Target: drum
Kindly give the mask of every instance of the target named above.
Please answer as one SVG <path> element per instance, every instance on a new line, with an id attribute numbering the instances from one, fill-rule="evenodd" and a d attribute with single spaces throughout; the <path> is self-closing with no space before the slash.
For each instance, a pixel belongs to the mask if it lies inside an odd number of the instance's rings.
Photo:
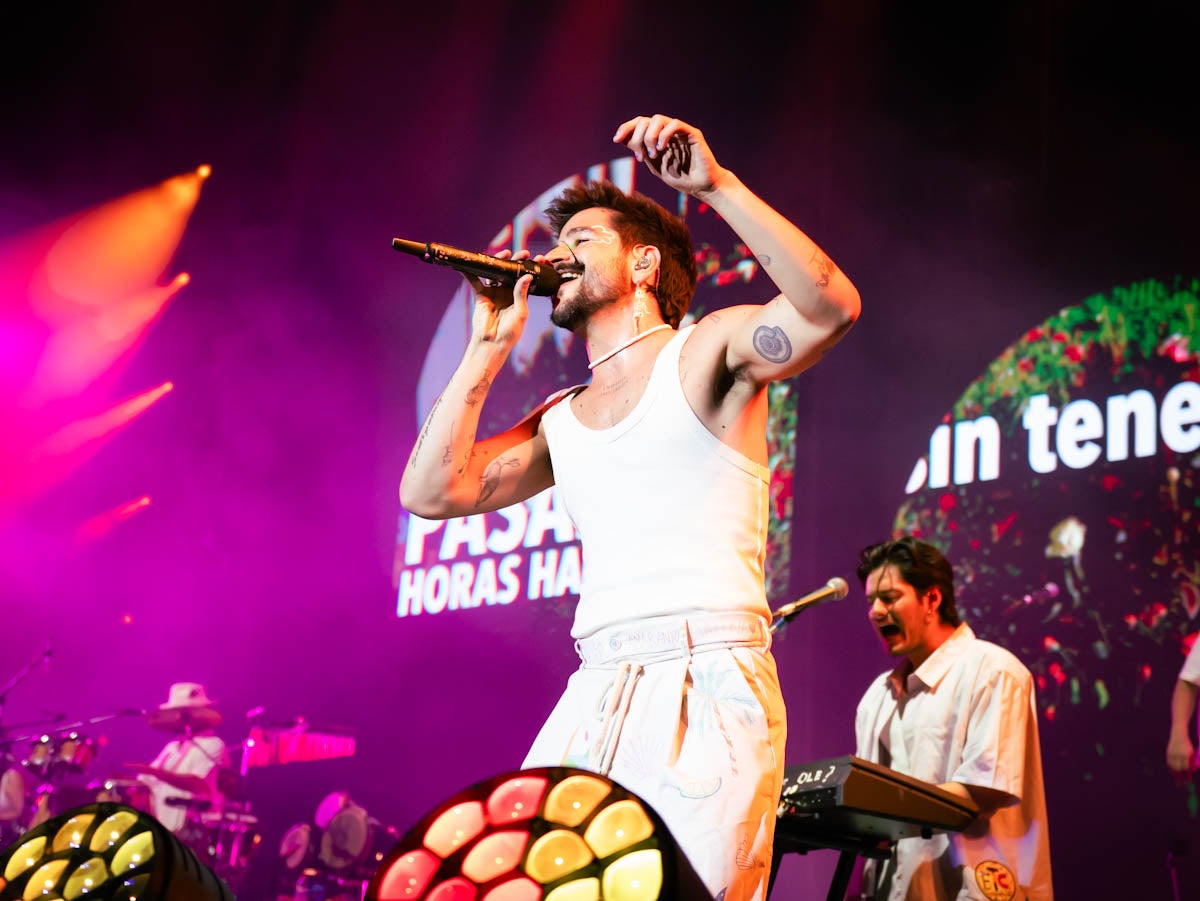
<path id="1" fill-rule="evenodd" d="M 318 805 L 315 812 L 313 821 L 319 830 L 326 829 L 336 813 L 344 809 L 355 805 L 349 794 L 345 792 L 335 791 L 325 796 Z"/>
<path id="2" fill-rule="evenodd" d="M 295 877 L 300 871 L 313 865 L 316 859 L 317 841 L 315 830 L 309 823 L 297 823 L 289 828 L 282 837 L 279 848 L 280 863 L 284 870 L 292 874 L 289 884 L 294 885 Z"/>
<path id="3" fill-rule="evenodd" d="M 74 731 L 58 735 L 44 734 L 32 742 L 26 759 L 22 762 L 25 767 L 44 778 L 53 777 L 66 772 L 81 773 L 91 764 L 95 757 L 95 743 L 93 739 Z"/>
<path id="4" fill-rule="evenodd" d="M 277 901 L 291 901 L 296 889 L 297 881 L 302 871 L 309 870 L 315 867 L 318 841 L 318 834 L 315 828 L 308 823 L 296 823 L 285 831 L 279 845 L 273 880 Z"/>
<path id="5" fill-rule="evenodd" d="M 326 827 L 321 832 L 317 854 L 317 865 L 336 875 L 370 876 L 390 847 L 386 847 L 388 835 L 379 822 L 368 815 L 366 810 L 352 802 L 331 816 Z"/>
<path id="6" fill-rule="evenodd" d="M 237 894 L 261 842 L 258 818 L 236 805 L 230 805 L 220 812 L 205 811 L 190 815 L 186 830 L 190 839 L 187 843 L 203 862 Z"/>
<path id="7" fill-rule="evenodd" d="M 146 813 L 153 815 L 153 804 L 149 786 L 140 780 L 126 777 L 111 777 L 101 781 L 94 781 L 88 784 L 88 788 L 95 792 L 94 801 L 99 802 L 112 802 L 124 804 Z"/>
<path id="8" fill-rule="evenodd" d="M 79 773 L 85 771 L 95 759 L 96 753 L 95 740 L 76 732 L 71 732 L 59 737 L 57 744 L 55 758 L 58 763 L 69 771 Z"/>

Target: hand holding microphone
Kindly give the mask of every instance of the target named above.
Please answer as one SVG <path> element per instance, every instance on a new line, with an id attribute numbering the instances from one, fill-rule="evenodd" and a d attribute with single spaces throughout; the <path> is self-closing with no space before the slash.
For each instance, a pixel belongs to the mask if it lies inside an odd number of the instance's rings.
<path id="1" fill-rule="evenodd" d="M 513 285 L 522 275 L 534 276 L 528 294 L 543 296 L 554 296 L 561 282 L 559 274 L 552 266 L 527 259 L 513 260 L 464 250 L 433 242 L 423 243 L 394 238 L 391 243 L 394 249 L 417 257 L 428 263 L 446 266 L 481 279 L 487 279 L 503 285 Z"/>

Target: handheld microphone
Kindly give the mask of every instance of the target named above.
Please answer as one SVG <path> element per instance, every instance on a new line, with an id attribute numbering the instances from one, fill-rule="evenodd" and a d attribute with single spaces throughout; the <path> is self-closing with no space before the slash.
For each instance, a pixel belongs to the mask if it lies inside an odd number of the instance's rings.
<path id="1" fill-rule="evenodd" d="M 842 577 L 833 577 L 825 585 L 774 611 L 770 628 L 773 631 L 805 609 L 815 606 L 829 600 L 838 600 L 846 597 L 849 592 L 849 585 Z"/>
<path id="2" fill-rule="evenodd" d="M 460 249 L 437 243 L 423 243 L 394 238 L 391 243 L 394 249 L 420 258 L 426 262 L 450 267 L 458 271 L 493 280 L 508 285 L 514 284 L 522 275 L 529 274 L 535 276 L 528 292 L 533 295 L 552 296 L 556 293 L 561 282 L 559 274 L 553 267 L 530 260 L 505 260 L 492 256 Z"/>

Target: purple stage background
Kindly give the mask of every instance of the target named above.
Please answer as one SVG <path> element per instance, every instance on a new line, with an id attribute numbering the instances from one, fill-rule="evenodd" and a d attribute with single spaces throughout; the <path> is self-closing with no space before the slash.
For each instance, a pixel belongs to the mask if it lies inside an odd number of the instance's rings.
<path id="1" fill-rule="evenodd" d="M 633 114 L 668 112 L 701 126 L 722 163 L 813 236 L 858 285 L 865 312 L 845 342 L 795 384 L 796 436 L 788 590 L 795 596 L 852 571 L 859 548 L 890 534 L 915 460 L 929 451 L 930 432 L 995 358 L 1048 316 L 1119 285 L 1200 275 L 1194 53 L 1197 13 L 1151 2 L 1120 13 L 1044 0 L 985 14 L 963 4 L 798 3 L 777 11 L 724 4 L 482 4 L 447 1 L 432 8 L 406 3 L 213 5 L 178 9 L 129 1 L 7 12 L 0 53 L 5 108 L 0 166 L 0 243 L 9 246 L 40 227 L 210 163 L 212 170 L 161 283 L 191 275 L 87 411 L 92 412 L 170 380 L 175 388 L 53 485 L 17 502 L 16 404 L 5 396 L 0 518 L 0 686 L 52 645 L 51 664 L 35 666 L 4 698 L 0 727 L 78 720 L 161 703 L 172 681 L 202 681 L 225 712 L 220 734 L 233 746 L 246 736 L 248 710 L 356 732 L 355 757 L 251 770 L 246 789 L 264 836 L 247 901 L 266 896 L 279 837 L 331 791 L 346 791 L 379 820 L 404 831 L 438 802 L 470 784 L 516 766 L 574 664 L 566 619 L 531 602 L 398 619 L 393 578 L 400 473 L 417 430 L 420 369 L 458 276 L 392 252 L 392 236 L 483 248 L 526 203 L 557 181 L 617 156 L 610 134 Z M 1162 761 L 1179 649 L 1166 646 L 1121 722 L 1103 725 L 1133 748 L 1085 785 L 1076 776 L 1098 742 L 1089 719 L 1043 734 L 1055 880 L 1059 897 L 1171 897 L 1166 855 L 1174 839 L 1191 836 L 1191 854 L 1177 861 L 1183 897 L 1200 892 L 1199 829 Z M 851 598 L 804 614 L 775 644 L 789 712 L 789 763 L 850 753 L 855 702 L 885 665 L 854 580 Z M 104 741 L 89 777 L 152 758 L 167 737 L 128 715 L 86 728 Z M 822 852 L 786 860 L 773 898 L 824 897 L 836 856 Z M 21 359 L 20 296 L 0 279 L 0 355 Z M 104 534 L 77 541 L 80 524 L 145 494 L 153 503 Z"/>

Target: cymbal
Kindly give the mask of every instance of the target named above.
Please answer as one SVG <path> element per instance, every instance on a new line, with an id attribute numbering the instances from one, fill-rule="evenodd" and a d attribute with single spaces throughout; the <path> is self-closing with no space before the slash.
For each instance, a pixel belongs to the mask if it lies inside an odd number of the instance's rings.
<path id="1" fill-rule="evenodd" d="M 219 711 L 212 707 L 176 707 L 150 710 L 146 715 L 147 724 L 153 728 L 165 731 L 176 732 L 201 731 L 215 728 L 221 723 L 223 718 Z"/>
<path id="2" fill-rule="evenodd" d="M 122 767 L 134 772 L 154 777 L 182 791 L 189 792 L 194 795 L 207 796 L 211 794 L 210 786 L 205 780 L 195 775 L 178 773 L 145 764 L 133 762 L 135 763 L 124 763 Z"/>

